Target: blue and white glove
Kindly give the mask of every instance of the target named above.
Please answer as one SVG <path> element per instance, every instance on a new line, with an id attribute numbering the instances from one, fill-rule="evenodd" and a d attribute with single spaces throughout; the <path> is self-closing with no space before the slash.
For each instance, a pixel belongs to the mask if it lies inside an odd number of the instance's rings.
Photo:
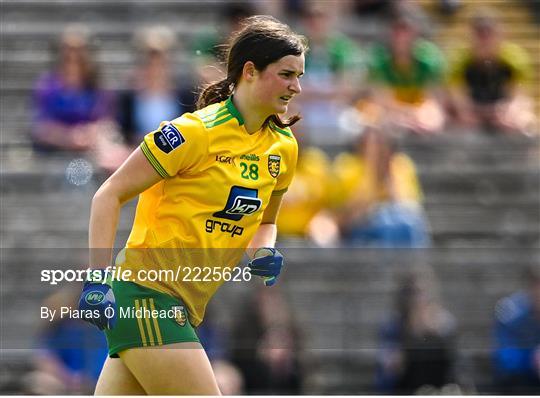
<path id="1" fill-rule="evenodd" d="M 116 306 L 115 297 L 112 288 L 112 281 L 109 275 L 108 279 L 105 270 L 91 270 L 95 277 L 96 271 L 101 271 L 101 277 L 95 278 L 91 278 L 85 282 L 79 302 L 79 309 L 82 313 L 82 319 L 96 326 L 101 330 L 113 328 L 116 321 Z"/>
<path id="2" fill-rule="evenodd" d="M 248 264 L 248 266 L 252 275 L 263 277 L 266 286 L 272 286 L 275 284 L 283 266 L 283 257 L 277 249 L 273 248 L 259 248 L 255 253 L 253 259 Z"/>

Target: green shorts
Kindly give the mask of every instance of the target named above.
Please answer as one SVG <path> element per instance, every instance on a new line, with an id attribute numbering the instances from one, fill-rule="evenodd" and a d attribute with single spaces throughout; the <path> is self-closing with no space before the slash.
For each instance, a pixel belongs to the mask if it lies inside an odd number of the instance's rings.
<path id="1" fill-rule="evenodd" d="M 131 282 L 119 281 L 113 281 L 113 288 L 117 305 L 116 323 L 113 329 L 105 331 L 108 344 L 109 357 L 118 357 L 118 353 L 126 349 L 136 347 L 150 347 L 182 342 L 200 342 L 194 330 L 188 319 L 187 309 L 180 299 Z"/>

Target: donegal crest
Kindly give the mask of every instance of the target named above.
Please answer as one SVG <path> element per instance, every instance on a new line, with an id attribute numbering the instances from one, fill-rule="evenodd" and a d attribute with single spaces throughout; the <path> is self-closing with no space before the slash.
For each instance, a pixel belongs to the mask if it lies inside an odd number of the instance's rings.
<path id="1" fill-rule="evenodd" d="M 175 320 L 180 326 L 184 326 L 186 324 L 187 318 L 184 306 L 173 306 L 172 308 L 174 312 L 175 316 Z"/>
<path id="2" fill-rule="evenodd" d="M 278 176 L 280 169 L 280 159 L 281 159 L 279 155 L 269 155 L 268 162 L 268 169 L 271 176 L 275 178 Z"/>

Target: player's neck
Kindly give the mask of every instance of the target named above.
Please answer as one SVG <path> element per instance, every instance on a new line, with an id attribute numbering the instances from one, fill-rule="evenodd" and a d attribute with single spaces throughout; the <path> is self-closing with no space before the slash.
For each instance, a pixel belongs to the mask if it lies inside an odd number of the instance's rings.
<path id="1" fill-rule="evenodd" d="M 262 126 L 268 115 L 258 114 L 254 108 L 249 105 L 249 99 L 247 95 L 241 91 L 235 93 L 232 99 L 234 105 L 241 114 L 244 121 L 244 126 L 248 134 L 252 134 L 260 130 Z"/>

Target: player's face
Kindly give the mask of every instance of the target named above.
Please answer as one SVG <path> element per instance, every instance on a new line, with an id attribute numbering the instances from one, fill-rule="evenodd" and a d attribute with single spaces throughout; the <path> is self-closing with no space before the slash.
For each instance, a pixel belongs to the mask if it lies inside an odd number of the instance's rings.
<path id="1" fill-rule="evenodd" d="M 303 54 L 298 56 L 288 55 L 269 65 L 261 72 L 259 72 L 254 87 L 253 104 L 261 111 L 269 115 L 274 114 L 281 114 L 287 112 L 288 105 L 294 96 L 300 94 L 301 90 L 299 79 L 303 75 L 305 59 Z"/>

